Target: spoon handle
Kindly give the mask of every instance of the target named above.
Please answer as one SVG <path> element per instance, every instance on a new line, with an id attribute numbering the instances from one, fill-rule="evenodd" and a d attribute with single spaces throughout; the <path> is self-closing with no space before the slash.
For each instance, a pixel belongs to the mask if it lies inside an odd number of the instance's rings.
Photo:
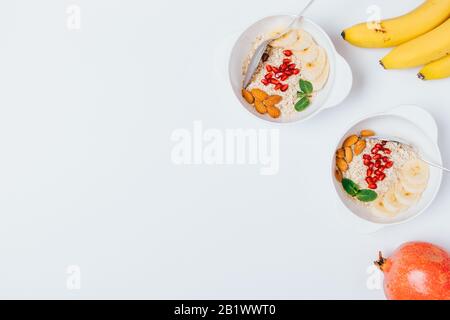
<path id="1" fill-rule="evenodd" d="M 423 159 L 420 159 L 426 163 L 431 166 L 442 170 L 446 172 L 449 172 L 450 174 L 450 169 L 448 169 L 442 166 L 436 164 L 427 160 L 422 158 Z"/>
<path id="2" fill-rule="evenodd" d="M 316 0 L 310 0 L 307 4 L 302 10 L 296 17 L 289 27 L 288 26 L 288 30 L 292 29 L 292 28 L 295 24 L 297 21 L 301 21 L 302 18 L 303 20 L 304 14 L 313 3 Z"/>
<path id="3" fill-rule="evenodd" d="M 414 150 L 419 156 L 420 159 L 424 162 L 431 166 L 439 169 L 446 172 L 450 173 L 450 169 L 444 167 L 435 163 L 425 159 L 419 149 L 417 148 L 413 145 L 399 138 L 395 138 L 378 136 L 370 137 L 380 140 L 381 140 L 398 143 L 401 144 L 408 146 Z"/>

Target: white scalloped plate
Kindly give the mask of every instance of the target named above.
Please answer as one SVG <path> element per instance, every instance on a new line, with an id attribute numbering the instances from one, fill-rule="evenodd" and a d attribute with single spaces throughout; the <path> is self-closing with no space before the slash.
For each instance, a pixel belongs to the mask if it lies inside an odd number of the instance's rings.
<path id="1" fill-rule="evenodd" d="M 423 154 L 427 159 L 436 163 L 442 165 L 442 158 L 438 143 L 438 130 L 436 122 L 430 114 L 422 108 L 412 105 L 405 105 L 393 109 L 385 113 L 373 115 L 365 118 L 352 125 L 342 136 L 343 137 L 337 144 L 336 149 L 342 145 L 344 138 L 352 134 L 359 132 L 364 129 L 372 129 L 379 135 L 392 136 L 401 138 L 412 143 L 419 148 Z M 356 204 L 347 197 L 341 185 L 334 179 L 335 157 L 333 154 L 332 173 L 333 183 L 340 200 L 351 213 L 345 217 L 357 231 L 368 233 L 376 231 L 388 225 L 393 225 L 406 222 L 422 214 L 429 207 L 436 197 L 440 188 L 443 174 L 441 170 L 431 166 L 429 185 L 418 204 L 417 204 L 409 210 L 394 218 L 384 218 L 373 215 L 369 210 Z"/>
<path id="2" fill-rule="evenodd" d="M 255 116 L 266 121 L 278 123 L 290 123 L 302 121 L 309 119 L 316 115 L 322 110 L 339 105 L 347 96 L 351 90 L 353 78 L 351 70 L 348 64 L 343 57 L 338 54 L 332 41 L 322 28 L 310 20 L 305 17 L 300 26 L 310 33 L 318 44 L 326 50 L 330 61 L 330 74 L 329 79 L 325 87 L 318 95 L 312 104 L 304 112 L 300 112 L 288 120 L 277 119 L 273 119 L 266 115 L 261 115 L 243 99 L 241 93 L 243 80 L 242 67 L 250 52 L 254 42 L 257 37 L 272 33 L 275 30 L 283 30 L 283 26 L 288 26 L 295 16 L 287 15 L 278 15 L 265 18 L 257 22 L 247 29 L 239 38 L 235 44 L 232 51 L 229 63 L 229 75 L 233 91 L 243 107 L 249 112 Z"/>

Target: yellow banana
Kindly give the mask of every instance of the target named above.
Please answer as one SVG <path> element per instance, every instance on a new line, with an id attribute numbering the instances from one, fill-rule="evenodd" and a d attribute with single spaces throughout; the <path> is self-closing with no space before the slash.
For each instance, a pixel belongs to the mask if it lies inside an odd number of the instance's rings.
<path id="1" fill-rule="evenodd" d="M 450 53 L 450 18 L 447 21 L 435 29 L 415 39 L 401 45 L 392 50 L 388 55 L 383 58 L 380 62 L 385 69 L 397 69 L 414 67 L 426 64 L 439 59 Z"/>
<path id="2" fill-rule="evenodd" d="M 450 55 L 447 55 L 447 56 L 431 63 L 427 65 L 420 71 L 418 75 L 420 79 L 425 80 L 430 80 L 441 79 L 445 78 L 450 77 Z"/>
<path id="3" fill-rule="evenodd" d="M 383 48 L 396 46 L 418 37 L 432 30 L 447 20 L 450 16 L 450 0 L 427 0 L 420 6 L 408 14 L 396 18 L 375 22 L 362 23 L 346 29 L 342 33 L 342 37 L 347 41 L 356 46 L 370 48 Z"/>

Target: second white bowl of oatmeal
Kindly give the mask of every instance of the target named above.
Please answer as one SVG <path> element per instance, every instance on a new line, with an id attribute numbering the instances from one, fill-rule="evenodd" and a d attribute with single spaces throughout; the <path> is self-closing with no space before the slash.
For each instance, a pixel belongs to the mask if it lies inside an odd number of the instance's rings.
<path id="1" fill-rule="evenodd" d="M 442 166 L 443 161 L 438 142 L 438 127 L 433 117 L 424 109 L 414 105 L 403 105 L 394 108 L 384 113 L 372 115 L 364 118 L 351 125 L 351 127 L 342 135 L 342 139 L 337 144 L 337 148 L 342 145 L 345 138 L 362 130 L 367 129 L 375 130 L 378 135 L 382 136 L 397 137 L 414 144 L 415 146 L 419 148 L 426 159 Z M 435 199 L 440 189 L 443 174 L 442 170 L 430 166 L 430 176 L 427 188 L 419 202 L 403 214 L 393 218 L 382 218 L 377 216 L 371 215 L 369 211 L 362 207 L 356 205 L 346 196 L 341 184 L 337 182 L 334 176 L 336 165 L 335 157 L 333 155 L 332 170 L 332 179 L 337 195 L 349 214 L 341 216 L 350 227 L 357 231 L 363 233 L 368 233 L 375 232 L 387 226 L 395 225 L 407 222 L 417 217 L 426 211 Z"/>
<path id="2" fill-rule="evenodd" d="M 327 33 L 318 25 L 306 17 L 302 21 L 300 27 L 310 33 L 319 46 L 323 47 L 328 55 L 330 66 L 330 72 L 328 80 L 325 86 L 312 103 L 305 111 L 296 113 L 293 117 L 286 119 L 282 117 L 274 119 L 266 115 L 261 115 L 250 105 L 242 98 L 242 89 L 244 77 L 243 71 L 243 66 L 252 50 L 255 40 L 259 37 L 281 30 L 292 22 L 295 16 L 289 15 L 277 15 L 264 18 L 255 23 L 243 32 L 233 47 L 229 63 L 229 75 L 233 91 L 235 95 L 241 103 L 242 107 L 255 116 L 263 120 L 275 123 L 294 123 L 307 120 L 318 114 L 321 111 L 339 105 L 348 95 L 352 87 L 353 79 L 350 67 L 343 57 L 337 52 L 333 43 Z"/>

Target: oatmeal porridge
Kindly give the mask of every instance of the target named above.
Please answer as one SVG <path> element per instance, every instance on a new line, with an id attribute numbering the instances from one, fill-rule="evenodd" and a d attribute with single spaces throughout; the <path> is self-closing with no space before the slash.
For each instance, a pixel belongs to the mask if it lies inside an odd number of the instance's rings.
<path id="1" fill-rule="evenodd" d="M 318 92 L 322 90 L 328 79 L 330 67 L 326 50 L 317 44 L 310 34 L 304 30 L 291 31 L 270 43 L 263 57 L 248 86 L 242 90 L 243 96 L 248 103 L 254 106 L 257 111 L 262 114 L 267 114 L 273 118 L 282 117 L 288 119 L 297 113 L 306 110 L 315 98 Z M 261 37 L 255 40 L 254 48 L 243 66 L 243 74 L 245 74 L 255 49 L 265 40 Z"/>
<path id="2" fill-rule="evenodd" d="M 360 134 L 347 137 L 342 146 L 336 153 L 336 179 L 341 183 L 344 190 L 351 200 L 370 209 L 375 216 L 394 217 L 412 207 L 419 201 L 428 185 L 430 171 L 428 165 L 421 160 L 415 150 L 411 147 L 398 142 L 385 141 L 374 138 L 375 134 L 372 130 L 363 130 Z"/>

